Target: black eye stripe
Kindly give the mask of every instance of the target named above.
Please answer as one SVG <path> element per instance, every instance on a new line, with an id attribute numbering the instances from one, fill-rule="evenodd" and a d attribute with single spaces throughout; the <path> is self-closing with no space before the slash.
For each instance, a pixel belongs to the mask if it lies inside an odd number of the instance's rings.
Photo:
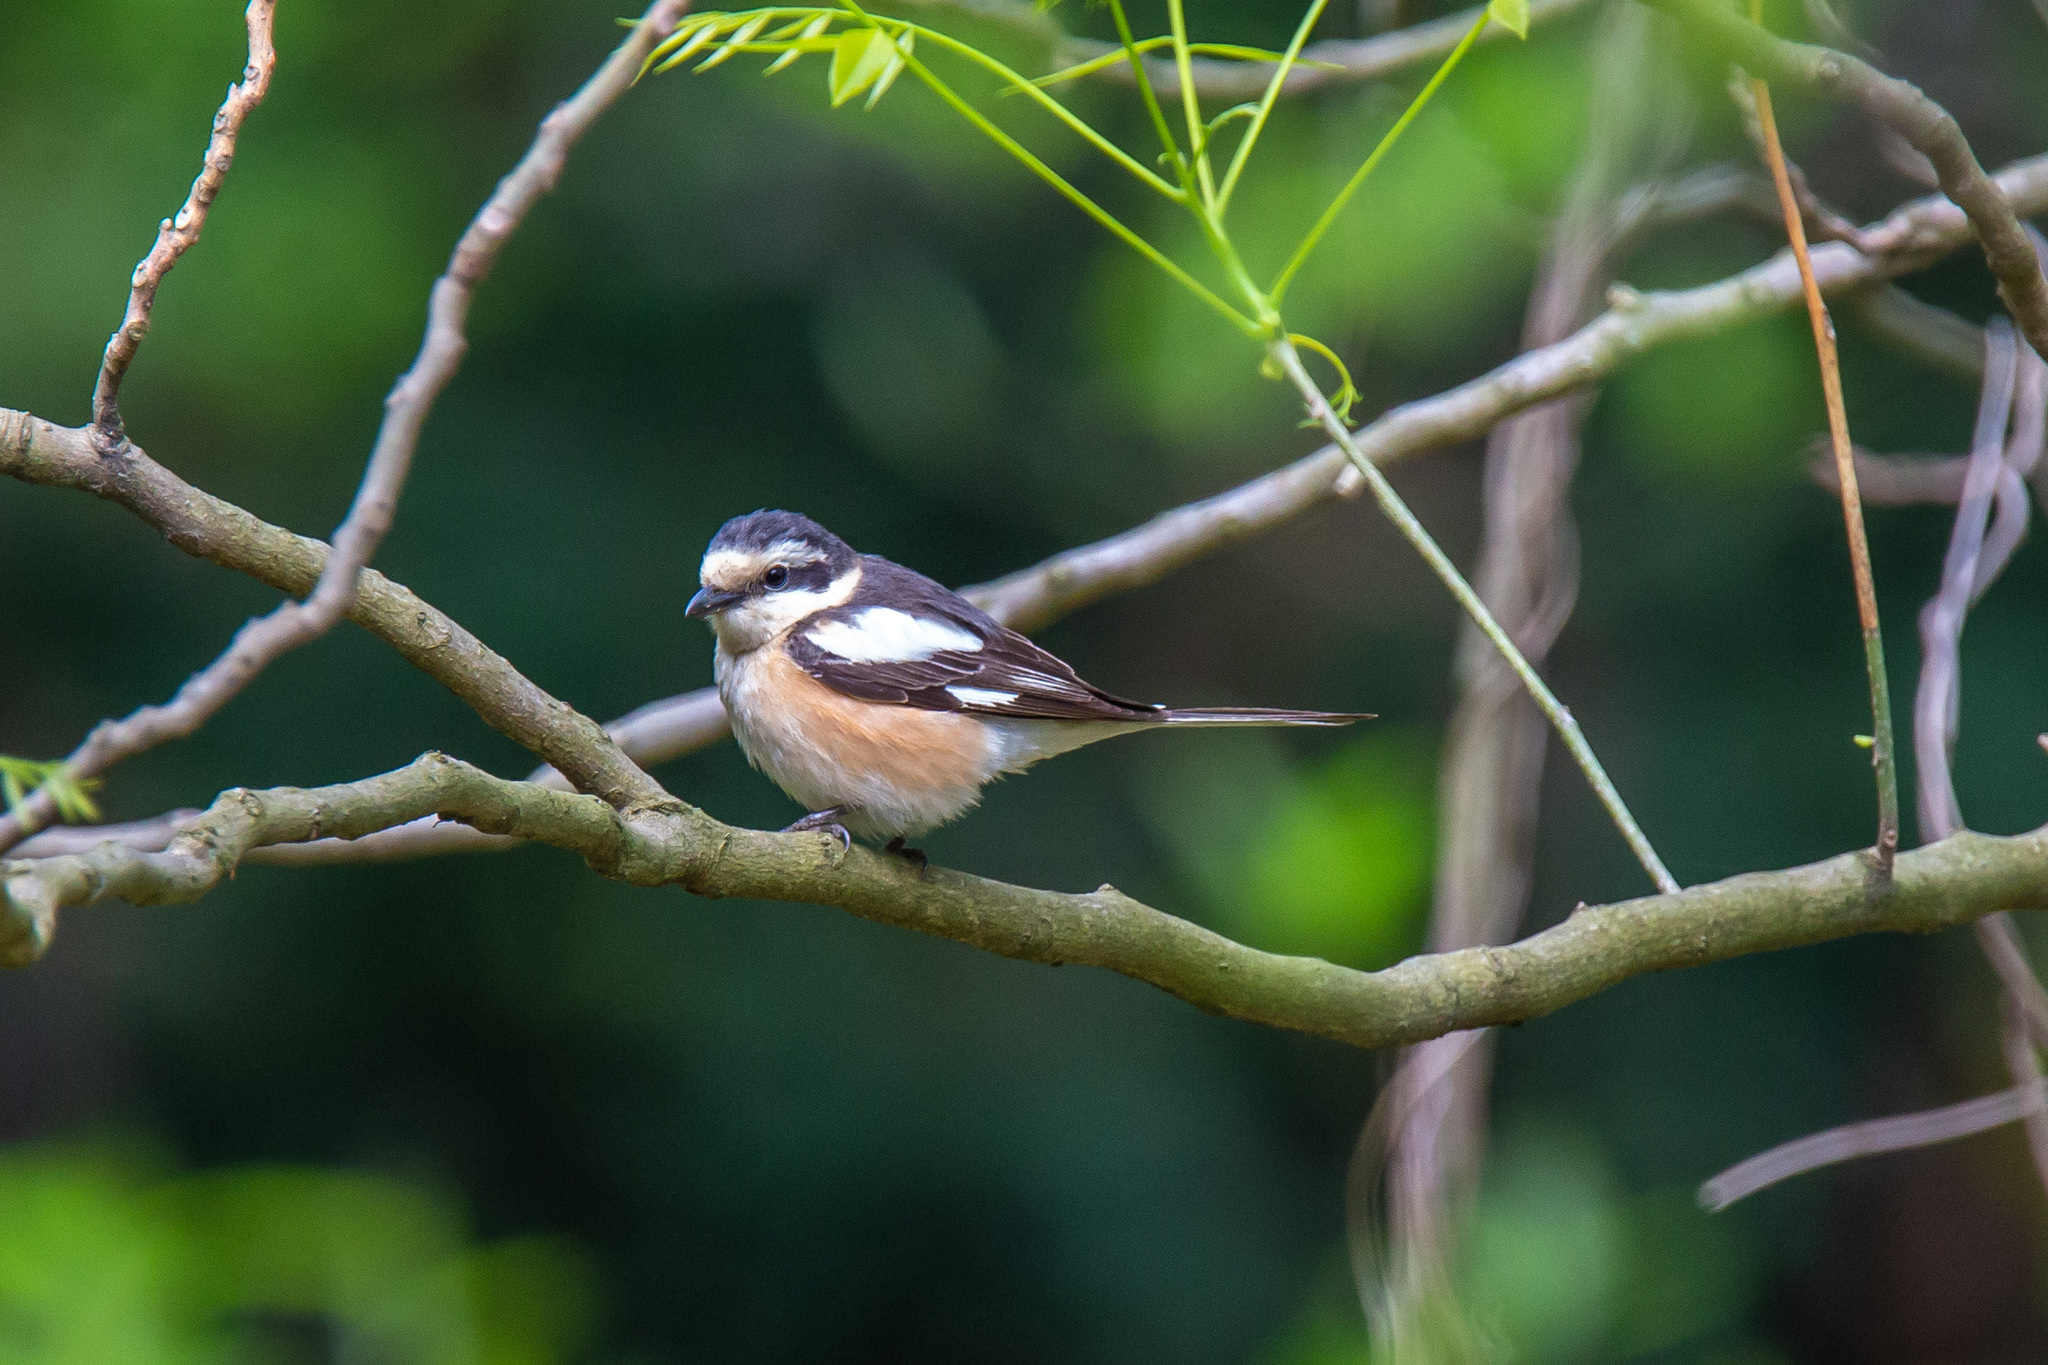
<path id="1" fill-rule="evenodd" d="M 828 586 L 834 578 L 832 566 L 824 561 L 790 569 L 784 588 L 791 590 L 820 590 Z"/>

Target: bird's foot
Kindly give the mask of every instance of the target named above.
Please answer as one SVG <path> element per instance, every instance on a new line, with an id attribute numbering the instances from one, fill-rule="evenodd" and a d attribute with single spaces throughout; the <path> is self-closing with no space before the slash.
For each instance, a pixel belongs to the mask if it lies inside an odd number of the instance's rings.
<path id="1" fill-rule="evenodd" d="M 908 847 L 904 837 L 899 836 L 890 840 L 884 847 L 884 852 L 902 857 L 914 864 L 921 878 L 928 876 L 929 868 L 929 859 L 927 854 L 919 849 Z"/>
<path id="2" fill-rule="evenodd" d="M 850 853 L 852 839 L 850 833 L 838 820 L 845 812 L 844 806 L 837 806 L 810 813 L 785 827 L 781 832 L 823 832 L 837 839 L 842 847 L 842 857 Z"/>

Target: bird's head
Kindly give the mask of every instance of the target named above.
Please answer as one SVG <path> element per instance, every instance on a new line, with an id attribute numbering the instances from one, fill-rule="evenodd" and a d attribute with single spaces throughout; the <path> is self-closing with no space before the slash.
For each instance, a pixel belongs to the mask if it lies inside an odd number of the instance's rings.
<path id="1" fill-rule="evenodd" d="M 799 621 L 849 600 L 860 579 L 859 558 L 849 545 L 809 518 L 788 511 L 762 510 L 729 520 L 714 536 L 704 556 L 700 572 L 701 587 L 686 607 L 687 616 L 708 618 L 727 654 L 740 655 L 772 640 Z"/>

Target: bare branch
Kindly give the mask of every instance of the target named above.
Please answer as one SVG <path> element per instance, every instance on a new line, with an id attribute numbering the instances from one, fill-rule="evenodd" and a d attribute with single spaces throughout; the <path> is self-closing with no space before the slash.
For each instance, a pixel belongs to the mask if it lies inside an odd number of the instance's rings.
<path id="1" fill-rule="evenodd" d="M 1957 726 L 1960 677 L 1959 649 L 1989 510 L 2002 466 L 2017 367 L 2018 345 L 2011 326 L 1999 317 L 1987 329 L 1986 375 L 1962 494 L 1943 568 L 1940 591 L 1923 607 L 1919 623 L 1924 655 L 1914 709 L 1914 747 L 1919 790 L 1917 807 L 1923 839 L 1940 839 L 1963 825 L 1949 770 Z"/>
<path id="2" fill-rule="evenodd" d="M 1368 1318 L 1389 1360 L 1430 1359 L 1432 1341 L 1469 1332 L 1453 1279 L 1464 1215 L 1476 1195 L 1485 1146 L 1493 1051 L 1467 1032 L 1435 1038 L 1406 1051 L 1388 1087 L 1404 1112 L 1386 1131 L 1387 1268 L 1377 1285 L 1372 1265 L 1353 1261 Z M 1515 936 L 1529 903 L 1541 782 L 1547 747 L 1546 721 L 1481 634 L 1468 624 L 1462 631 L 1455 674 L 1460 693 L 1443 747 L 1438 796 L 1439 830 L 1427 943 L 1433 952 L 1506 942 Z M 1598 309 L 1614 256 L 1645 199 L 1671 201 L 1660 185 L 1628 194 L 1627 183 L 1666 150 L 1671 105 L 1663 96 L 1650 15 L 1624 3 L 1604 10 L 1592 50 L 1586 144 L 1549 236 L 1525 317 L 1521 344 L 1528 350 L 1559 343 Z M 1473 581 L 1482 598 L 1535 666 L 1540 666 L 1573 610 L 1579 582 L 1579 542 L 1568 495 L 1593 394 L 1583 391 L 1516 415 L 1494 427 L 1487 442 L 1483 495 L 1483 537 Z M 1377 1249 L 1379 1238 L 1354 1227 L 1351 1245 Z M 1372 1120 L 1358 1150 L 1366 1152 Z"/>
<path id="3" fill-rule="evenodd" d="M 1363 39 L 1329 40 L 1308 44 L 1283 85 L 1283 94 L 1298 94 L 1327 87 L 1388 79 L 1411 69 L 1435 64 L 1445 58 L 1477 21 L 1479 8 L 1471 8 Z M 1208 98 L 1253 99 L 1262 95 L 1273 72 L 1263 63 L 1194 58 L 1189 71 L 1197 93 Z M 1055 60 L 1064 65 L 1078 64 L 1119 51 L 1115 44 L 1069 38 L 1057 46 Z M 1561 18 L 1585 8 L 1592 0 L 1531 0 L 1529 8 L 1531 26 Z M 1146 71 L 1156 91 L 1163 96 L 1179 96 L 1179 77 L 1175 62 L 1146 58 Z M 1100 77 L 1121 83 L 1135 83 L 1127 61 L 1104 68 Z M 1497 23 L 1481 34 L 1481 42 L 1497 41 L 1511 35 Z"/>
<path id="4" fill-rule="evenodd" d="M 657 701 L 616 723 L 617 741 L 542 692 L 442 613 L 372 571 L 365 571 L 354 619 L 478 709 L 486 720 L 559 768 L 567 758 L 577 788 L 625 800 L 659 800 L 666 794 L 627 759 L 652 767 L 715 741 L 726 733 L 723 712 L 709 688 Z M 1456 389 L 1390 409 L 1352 438 L 1380 466 L 1484 434 L 1505 417 L 1603 380 L 1636 355 L 1676 340 L 1713 334 L 1786 309 L 1801 298 L 1798 270 L 1787 252 L 1733 277 L 1691 290 L 1647 293 L 1616 287 L 1609 311 L 1559 344 L 1533 350 Z M 1283 522 L 1334 495 L 1355 492 L 1361 483 L 1337 447 L 1328 446 L 1271 474 L 969 593 L 1008 623 L 1029 630 L 1108 593 L 1148 584 L 1212 550 Z M 137 450 L 117 469 L 95 460 L 85 433 L 0 407 L 0 472 L 25 481 L 84 490 L 129 508 L 179 548 L 289 592 L 306 592 L 326 551 L 319 542 L 298 537 L 190 486 Z M 1825 293 L 1863 290 L 1930 263 L 1970 241 L 1968 221 L 1945 197 L 1910 202 L 1865 232 L 1885 247 L 1867 258 L 1839 244 L 1820 247 L 1811 258 Z M 2048 157 L 2035 157 L 2001 171 L 2000 183 L 2022 212 L 2048 212 Z M 348 861 L 442 850 L 425 827 L 404 836 L 405 854 L 386 853 L 374 842 L 327 846 L 306 861 Z M 447 833 L 450 846 L 479 847 L 470 837 Z M 484 659 L 480 678 L 456 657 Z M 545 722 L 567 716 L 561 731 Z"/>
<path id="5" fill-rule="evenodd" d="M 602 875 L 635 885 L 677 885 L 700 896 L 817 903 L 1029 962 L 1100 966 L 1151 984 L 1212 1013 L 1370 1048 L 1546 1014 L 1637 975 L 1865 933 L 1933 931 L 2004 910 L 2048 910 L 2048 828 L 2005 839 L 1966 832 L 1900 857 L 1892 881 L 1879 880 L 1864 853 L 1576 912 L 1563 923 L 1513 945 L 1425 955 L 1373 973 L 1257 951 L 1149 907 L 1107 887 L 1077 895 L 1015 887 L 936 867 L 922 877 L 908 861 L 856 847 L 845 855 L 831 836 L 736 829 L 676 800 L 621 809 L 600 799 L 499 779 L 439 754 L 397 772 L 330 788 L 227 792 L 158 854 L 108 842 L 79 855 L 0 862 L 0 959 L 24 963 L 46 947 L 58 913 L 112 896 L 138 904 L 190 901 L 223 882 L 252 848 L 331 836 L 351 838 L 431 814 L 573 851 Z"/>
<path id="6" fill-rule="evenodd" d="M 272 25 L 275 0 L 251 0 L 244 15 L 248 33 L 248 58 L 241 81 L 230 86 L 225 101 L 216 114 L 201 170 L 176 216 L 161 221 L 155 244 L 134 270 L 122 325 L 110 337 L 96 381 L 92 405 L 94 426 L 105 449 L 111 452 L 126 441 L 118 406 L 119 387 L 150 326 L 155 296 L 162 281 L 184 253 L 199 240 L 210 208 L 231 166 L 242 122 L 265 97 L 275 65 Z"/>
<path id="7" fill-rule="evenodd" d="M 1854 465 L 1865 505 L 1892 506 L 1933 505 L 1954 505 L 1960 498 L 1968 463 L 1968 457 L 1876 454 L 1858 449 Z M 1816 452 L 1808 467 L 1814 482 L 1831 492 L 1839 491 L 1838 475 L 1832 455 L 1823 449 Z M 1818 438 L 1815 445 L 1824 447 L 1826 438 Z"/>
<path id="8" fill-rule="evenodd" d="M 1773 134 L 1765 129 L 1764 115 L 1754 91 L 1740 74 L 1736 73 L 1728 84 L 1729 93 L 1741 113 L 1746 133 L 1765 165 L 1781 162 L 1800 215 L 1812 240 L 1845 242 L 1861 252 L 1871 249 L 1860 228 L 1825 204 L 1812 189 L 1802 169 L 1783 154 Z"/>
<path id="9" fill-rule="evenodd" d="M 2005 1018 L 2001 1027 L 2001 1039 L 2006 1062 L 2016 1090 L 2026 1093 L 2038 1091 L 2044 1078 L 2035 1034 L 2022 1006 L 2009 992 L 2005 1000 Z M 2031 1108 L 2022 1116 L 2030 1152 L 2039 1182 L 2048 1188 L 2048 1108 Z M 2010 915 L 1998 915 L 1979 922 L 1980 926 L 2001 920 L 2009 933 L 2013 931 Z M 2040 983 L 2029 967 L 2025 978 L 2033 983 L 2035 994 L 2040 994 Z"/>
<path id="10" fill-rule="evenodd" d="M 2000 295 L 2036 351 L 2048 354 L 2048 281 L 2011 202 L 1993 179 L 1986 175 L 1952 115 L 1910 83 L 1885 75 L 1857 58 L 1830 49 L 1783 41 L 1710 0 L 1642 0 L 1684 20 L 1696 33 L 1763 79 L 1854 101 L 1873 117 L 1897 131 L 1933 163 L 1942 189 L 1968 216 L 1999 285 Z"/>
<path id="11" fill-rule="evenodd" d="M 466 702 L 485 722 L 568 774 L 577 788 L 622 806 L 667 801 L 668 794 L 620 751 L 597 723 L 544 692 L 462 626 L 403 586 L 366 567 L 347 616 Z M 272 525 L 185 482 L 133 446 L 120 461 L 106 461 L 95 453 L 89 428 L 66 428 L 0 408 L 0 471 L 30 483 L 81 490 L 124 506 L 182 550 L 292 594 L 310 593 L 330 553 L 327 545 Z"/>
<path id="12" fill-rule="evenodd" d="M 1880 867 L 1889 870 L 1899 841 L 1898 791 L 1889 685 L 1872 565 L 1856 476 L 1834 328 L 1815 275 L 1804 228 L 1800 198 L 1776 128 L 1770 89 L 1763 78 L 1751 77 L 1749 110 L 1780 201 L 1785 230 L 1801 276 L 1802 288 L 1816 348 L 1855 591 L 1873 718 L 1872 754 L 1878 811 L 1874 850 Z M 1858 236 L 1854 248 L 1868 255 L 1874 244 Z"/>
<path id="13" fill-rule="evenodd" d="M 532 205 L 557 183 L 573 142 L 635 81 L 648 52 L 674 27 L 684 0 L 659 0 L 579 93 L 547 115 L 532 146 L 512 173 L 505 177 L 461 238 L 446 273 L 433 286 L 425 338 L 417 359 L 386 399 L 386 413 L 362 480 L 312 592 L 303 603 L 290 601 L 241 627 L 222 656 L 187 680 L 166 705 L 143 707 L 120 721 L 103 721 L 64 762 L 73 780 L 95 776 L 132 755 L 195 732 L 276 659 L 327 634 L 354 601 L 358 577 L 389 530 L 428 412 L 459 366 L 467 345 L 462 327 L 475 289 Z M 0 852 L 56 817 L 56 804 L 47 787 L 0 818 Z M 260 99 L 273 59 L 268 50 L 269 0 L 250 6 L 253 71 L 259 8 L 266 61 L 253 99 Z M 128 450 L 117 446 L 104 452 L 110 463 L 128 458 Z M 236 102 L 232 95 L 216 128 Z M 140 315 L 146 331 L 147 299 Z"/>
<path id="14" fill-rule="evenodd" d="M 1859 320 L 1923 362 L 1974 381 L 1982 378 L 1984 358 L 1983 328 L 1948 311 L 1925 302 L 1894 284 L 1851 294 L 1846 303 Z"/>
<path id="15" fill-rule="evenodd" d="M 1992 1129 L 2042 1111 L 2048 1104 L 2048 1092 L 2039 1081 L 1936 1110 L 1859 1122 L 1805 1137 L 1752 1157 L 1701 1185 L 1697 1201 L 1708 1210 L 1718 1211 L 1747 1196 L 1799 1174 L 1865 1156 L 1906 1150 L 1946 1142 Z"/>

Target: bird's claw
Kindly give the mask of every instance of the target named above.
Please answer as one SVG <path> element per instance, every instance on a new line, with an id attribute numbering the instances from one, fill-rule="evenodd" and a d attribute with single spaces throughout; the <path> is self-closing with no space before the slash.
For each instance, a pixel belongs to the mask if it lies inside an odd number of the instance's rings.
<path id="1" fill-rule="evenodd" d="M 843 813 L 844 807 L 834 807 L 829 809 L 811 813 L 785 827 L 781 832 L 823 832 L 837 839 L 842 848 L 841 859 L 850 854 L 852 841 L 849 831 L 837 819 Z"/>
<path id="2" fill-rule="evenodd" d="M 914 864 L 921 879 L 929 879 L 929 857 L 923 850 L 908 847 L 904 838 L 899 836 L 886 843 L 883 852 L 902 857 Z"/>

